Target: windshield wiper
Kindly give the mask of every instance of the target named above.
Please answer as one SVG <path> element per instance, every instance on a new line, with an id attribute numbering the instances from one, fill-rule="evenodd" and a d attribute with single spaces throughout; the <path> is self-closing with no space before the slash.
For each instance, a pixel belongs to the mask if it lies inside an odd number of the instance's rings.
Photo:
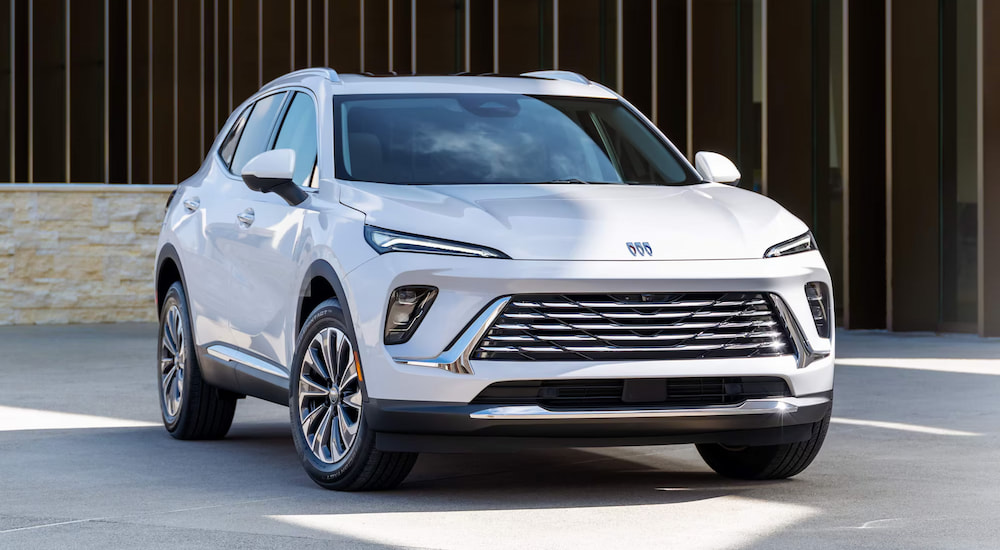
<path id="1" fill-rule="evenodd" d="M 556 179 L 540 182 L 533 182 L 533 184 L 576 184 L 599 185 L 614 185 L 621 184 L 618 182 L 599 182 L 587 181 L 576 178 L 564 178 L 562 179 Z"/>

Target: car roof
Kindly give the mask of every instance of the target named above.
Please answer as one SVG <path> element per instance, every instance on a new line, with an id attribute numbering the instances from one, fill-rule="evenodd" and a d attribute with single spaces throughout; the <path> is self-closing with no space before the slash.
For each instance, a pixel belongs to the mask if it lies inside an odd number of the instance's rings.
<path id="1" fill-rule="evenodd" d="M 566 71 L 540 71 L 509 76 L 485 75 L 398 75 L 338 74 L 335 70 L 324 68 L 313 68 L 293 72 L 280 77 L 265 85 L 260 92 L 273 88 L 292 85 L 312 86 L 327 84 L 329 92 L 335 95 L 375 94 L 464 93 L 502 93 L 583 97 L 614 99 L 616 94 L 604 86 L 590 81 L 581 75 Z"/>

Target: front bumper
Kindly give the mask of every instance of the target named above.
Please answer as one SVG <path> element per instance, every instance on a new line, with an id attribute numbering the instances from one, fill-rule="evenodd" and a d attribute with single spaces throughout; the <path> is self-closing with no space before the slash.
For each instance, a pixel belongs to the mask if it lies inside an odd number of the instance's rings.
<path id="1" fill-rule="evenodd" d="M 688 443 L 719 443 L 732 446 L 782 444 L 808 439 L 832 407 L 832 391 L 810 396 L 751 400 L 737 405 L 699 408 L 568 410 L 548 410 L 535 406 L 501 406 L 378 400 L 373 398 L 366 406 L 366 421 L 376 433 L 376 446 L 385 451 L 424 451 L 443 452 L 547 446 L 583 447 Z"/>
<path id="2" fill-rule="evenodd" d="M 698 376 L 776 376 L 784 378 L 795 397 L 831 391 L 833 384 L 833 341 L 818 336 L 804 292 L 806 282 L 819 281 L 830 285 L 830 278 L 819 252 L 811 252 L 779 258 L 707 261 L 538 261 L 485 259 L 391 252 L 370 260 L 348 274 L 344 285 L 350 302 L 368 398 L 382 402 L 468 404 L 487 386 L 498 381 L 547 379 L 634 378 Z M 638 292 L 767 292 L 779 296 L 799 333 L 797 351 L 812 354 L 811 361 L 803 367 L 800 357 L 791 355 L 764 358 L 633 361 L 520 361 L 470 360 L 465 370 L 445 368 L 476 337 L 465 330 L 503 296 L 536 293 Z M 438 297 L 409 343 L 387 346 L 382 343 L 386 305 L 392 290 L 404 285 L 431 285 L 440 289 Z"/>

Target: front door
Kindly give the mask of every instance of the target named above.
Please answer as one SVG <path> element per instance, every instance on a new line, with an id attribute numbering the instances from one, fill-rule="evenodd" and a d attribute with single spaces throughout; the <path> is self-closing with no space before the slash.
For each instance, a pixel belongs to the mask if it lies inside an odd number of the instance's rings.
<path id="1" fill-rule="evenodd" d="M 245 187 L 245 191 L 231 201 L 230 257 L 233 271 L 233 287 L 230 291 L 231 304 L 229 318 L 235 345 L 267 361 L 271 365 L 259 365 L 267 369 L 277 366 L 286 374 L 295 343 L 294 324 L 301 283 L 301 239 L 305 218 L 314 214 L 310 207 L 311 197 L 293 207 L 276 194 L 254 192 Z M 308 187 L 313 177 L 316 155 L 316 111 L 312 97 L 304 92 L 290 92 L 288 100 L 277 118 L 278 122 L 266 149 L 292 149 L 296 154 L 296 166 L 293 178 L 297 184 Z M 259 377 L 260 372 L 250 374 Z"/>

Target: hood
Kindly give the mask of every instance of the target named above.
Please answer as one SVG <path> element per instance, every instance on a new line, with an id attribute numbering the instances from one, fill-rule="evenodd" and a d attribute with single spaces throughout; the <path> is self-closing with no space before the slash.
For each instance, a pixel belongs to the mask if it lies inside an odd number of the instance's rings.
<path id="1" fill-rule="evenodd" d="M 365 213 L 368 224 L 392 230 L 482 245 L 504 252 L 514 259 L 549 260 L 689 260 L 762 258 L 766 248 L 806 232 L 808 227 L 778 204 L 762 195 L 727 185 L 709 183 L 685 186 L 555 184 L 399 185 L 358 182 L 342 182 L 341 203 Z M 648 244 L 653 254 L 632 254 L 627 243 Z"/>

